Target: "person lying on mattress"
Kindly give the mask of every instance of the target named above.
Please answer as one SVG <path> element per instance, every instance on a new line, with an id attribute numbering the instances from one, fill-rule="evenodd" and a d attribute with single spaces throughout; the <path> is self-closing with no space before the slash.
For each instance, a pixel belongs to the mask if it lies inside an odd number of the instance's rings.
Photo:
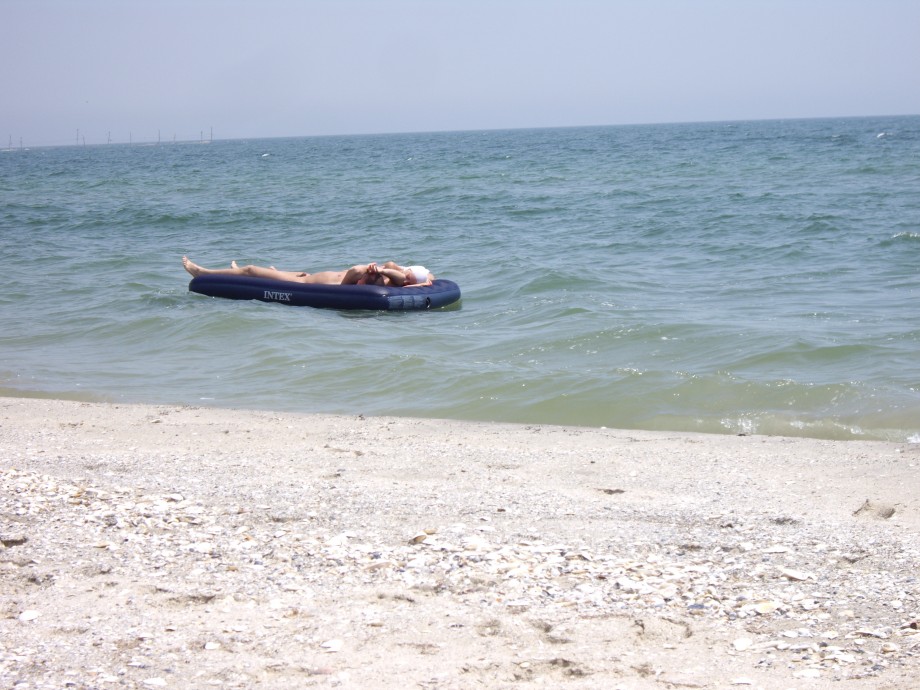
<path id="1" fill-rule="evenodd" d="M 265 267 L 253 265 L 238 266 L 234 260 L 228 269 L 208 269 L 196 264 L 184 255 L 182 262 L 186 271 L 194 277 L 209 275 L 223 275 L 246 276 L 276 280 L 311 284 L 348 285 L 379 285 L 403 287 L 413 287 L 430 285 L 435 277 L 423 266 L 400 266 L 394 262 L 389 261 L 380 266 L 375 263 L 353 266 L 346 270 L 310 273 L 279 270 L 273 267 Z"/>

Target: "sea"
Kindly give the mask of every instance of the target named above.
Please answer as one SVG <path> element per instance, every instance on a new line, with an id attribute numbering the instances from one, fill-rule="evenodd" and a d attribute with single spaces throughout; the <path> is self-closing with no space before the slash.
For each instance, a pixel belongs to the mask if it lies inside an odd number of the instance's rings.
<path id="1" fill-rule="evenodd" d="M 29 148 L 0 150 L 0 239 L 4 286 L 0 293 L 0 395 L 358 415 L 375 415 L 631 429 L 920 442 L 920 116 L 905 116 L 284 138 Z M 180 258 L 185 255 L 206 267 L 227 267 L 232 260 L 312 273 L 371 261 L 421 265 L 461 286 L 462 300 L 451 307 L 421 312 L 334 311 L 214 298 L 190 293 Z"/>

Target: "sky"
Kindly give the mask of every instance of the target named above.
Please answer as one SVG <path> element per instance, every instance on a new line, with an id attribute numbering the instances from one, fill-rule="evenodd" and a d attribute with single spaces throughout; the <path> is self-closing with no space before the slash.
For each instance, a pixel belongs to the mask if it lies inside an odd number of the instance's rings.
<path id="1" fill-rule="evenodd" d="M 0 0 L 0 64 L 4 65 L 0 98 L 0 147 L 138 141 L 215 139 L 850 116 L 920 114 L 920 0 L 245 0 Z"/>

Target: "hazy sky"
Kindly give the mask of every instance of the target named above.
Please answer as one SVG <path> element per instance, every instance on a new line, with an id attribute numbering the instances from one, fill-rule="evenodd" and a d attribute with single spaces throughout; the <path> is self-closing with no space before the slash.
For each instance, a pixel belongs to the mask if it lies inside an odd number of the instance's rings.
<path id="1" fill-rule="evenodd" d="M 920 0 L 0 0 L 0 63 L 4 66 L 0 98 L 0 145 L 75 144 L 78 132 L 87 144 L 129 140 L 194 139 L 201 137 L 230 138 L 362 133 L 920 113 Z"/>

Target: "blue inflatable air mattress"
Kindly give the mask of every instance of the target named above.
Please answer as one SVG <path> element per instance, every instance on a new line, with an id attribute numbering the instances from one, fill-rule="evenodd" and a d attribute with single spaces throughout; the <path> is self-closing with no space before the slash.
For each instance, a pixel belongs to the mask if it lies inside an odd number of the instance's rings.
<path id="1" fill-rule="evenodd" d="M 427 286 L 411 287 L 392 287 L 388 286 L 307 284 L 243 276 L 217 275 L 204 275 L 193 278 L 189 284 L 190 291 L 209 296 L 241 300 L 257 300 L 267 302 L 277 302 L 288 305 L 335 309 L 382 310 L 423 310 L 446 306 L 458 301 L 461 296 L 459 286 L 452 281 L 439 279 Z"/>

